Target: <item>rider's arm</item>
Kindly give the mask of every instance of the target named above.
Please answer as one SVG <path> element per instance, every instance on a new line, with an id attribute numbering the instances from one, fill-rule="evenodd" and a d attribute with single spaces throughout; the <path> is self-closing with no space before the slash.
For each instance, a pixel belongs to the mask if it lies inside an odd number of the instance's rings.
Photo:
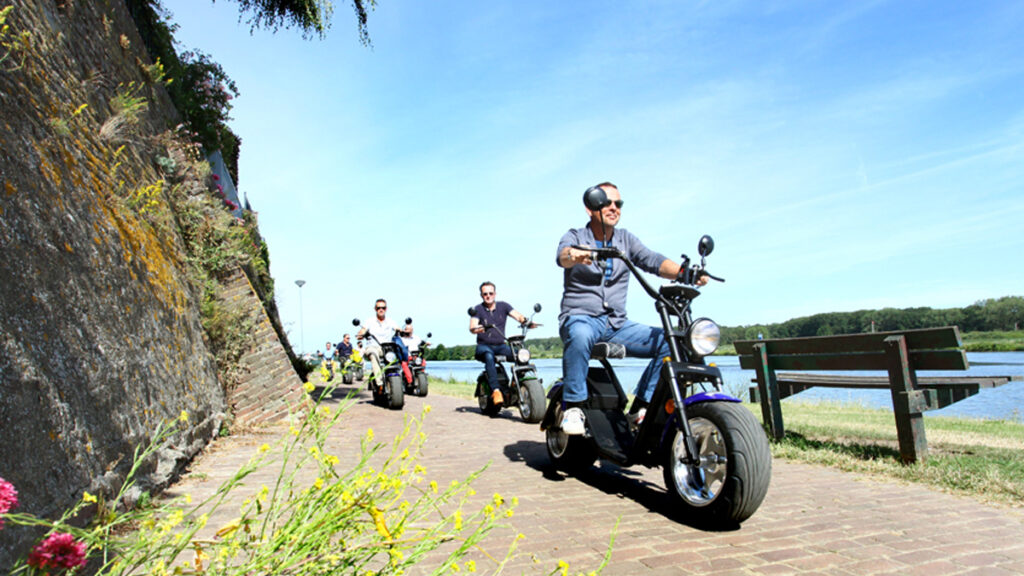
<path id="1" fill-rule="evenodd" d="M 517 311 L 513 309 L 509 311 L 509 316 L 513 317 L 515 320 L 521 324 L 523 324 L 527 321 L 526 317 Z"/>
<path id="2" fill-rule="evenodd" d="M 484 328 L 480 324 L 478 318 L 474 317 L 471 317 L 470 322 L 469 331 L 474 334 L 478 334 L 483 332 Z"/>
<path id="3" fill-rule="evenodd" d="M 577 249 L 570 246 L 565 246 L 558 255 L 558 265 L 564 268 L 570 268 L 578 264 L 585 264 L 589 265 L 592 261 L 590 251 Z"/>

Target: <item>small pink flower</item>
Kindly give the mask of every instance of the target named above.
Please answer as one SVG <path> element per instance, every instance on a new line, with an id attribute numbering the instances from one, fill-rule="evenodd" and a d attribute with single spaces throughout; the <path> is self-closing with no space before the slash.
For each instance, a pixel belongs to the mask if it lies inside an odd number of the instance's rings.
<path id="1" fill-rule="evenodd" d="M 218 192 L 219 193 L 223 193 L 223 186 L 219 184 L 216 184 L 215 186 Z"/>
<path id="2" fill-rule="evenodd" d="M 56 568 L 69 570 L 86 565 L 86 544 L 76 541 L 73 535 L 66 533 L 55 533 L 50 535 L 32 549 L 28 558 L 28 564 L 36 569 Z"/>
<path id="3" fill-rule="evenodd" d="M 219 175 L 213 173 L 212 178 L 215 182 L 220 180 L 220 179 Z"/>
<path id="4" fill-rule="evenodd" d="M 6 514 L 18 505 L 17 491 L 11 483 L 0 477 L 0 515 Z M 0 517 L 0 528 L 4 527 L 4 520 Z"/>

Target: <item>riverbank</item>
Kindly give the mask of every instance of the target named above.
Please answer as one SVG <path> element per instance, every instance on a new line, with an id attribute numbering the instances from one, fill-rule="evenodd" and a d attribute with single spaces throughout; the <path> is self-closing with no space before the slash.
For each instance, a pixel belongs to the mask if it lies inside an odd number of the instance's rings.
<path id="1" fill-rule="evenodd" d="M 1018 508 L 1024 507 L 1024 423 L 1006 420 L 986 420 L 952 417 L 933 417 L 928 419 L 926 429 L 930 454 L 925 462 L 907 466 L 900 463 L 893 411 L 843 403 L 787 403 L 784 407 L 787 429 L 786 438 L 772 444 L 773 457 L 777 458 L 929 486 L 987 503 Z M 474 385 L 452 379 L 440 379 L 431 377 L 429 393 L 462 398 L 475 407 Z M 760 421 L 761 415 L 756 405 L 746 404 Z"/>

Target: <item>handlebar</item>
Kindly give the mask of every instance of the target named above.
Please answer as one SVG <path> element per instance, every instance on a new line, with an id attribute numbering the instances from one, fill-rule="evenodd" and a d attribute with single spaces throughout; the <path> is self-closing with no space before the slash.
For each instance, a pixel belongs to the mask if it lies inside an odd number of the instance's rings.
<path id="1" fill-rule="evenodd" d="M 594 247 L 578 245 L 571 245 L 573 249 L 589 251 L 594 261 L 600 261 L 617 258 L 623 261 L 627 268 L 638 281 L 649 296 L 656 300 L 662 299 L 657 290 L 641 275 L 636 267 L 628 257 L 618 247 Z M 717 277 L 707 272 L 704 267 L 703 257 L 700 264 L 690 265 L 690 258 L 683 254 L 680 270 L 673 282 L 685 285 L 694 286 L 700 277 L 707 277 L 720 282 L 726 282 L 723 278 Z"/>

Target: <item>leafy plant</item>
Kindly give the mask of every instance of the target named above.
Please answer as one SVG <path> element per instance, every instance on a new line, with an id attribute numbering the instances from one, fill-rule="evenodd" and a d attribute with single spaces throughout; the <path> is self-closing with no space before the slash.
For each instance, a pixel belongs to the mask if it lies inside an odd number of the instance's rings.
<path id="1" fill-rule="evenodd" d="M 153 502 L 150 507 L 131 506 L 126 496 L 144 466 L 162 445 L 171 442 L 179 422 L 162 424 L 151 443 L 136 450 L 133 466 L 122 488 L 111 500 L 85 492 L 78 503 L 55 521 L 9 511 L 17 505 L 15 489 L 0 478 L 0 522 L 43 528 L 48 533 L 28 558 L 15 565 L 14 576 L 55 569 L 73 574 L 88 562 L 98 575 L 156 574 L 403 574 L 445 544 L 445 551 L 431 556 L 433 574 L 476 569 L 475 562 L 463 560 L 504 518 L 512 515 L 517 501 L 497 494 L 481 505 L 472 487 L 482 469 L 444 487 L 429 478 L 427 469 L 418 462 L 426 437 L 422 427 L 430 406 L 418 418 L 408 419 L 402 432 L 391 442 L 389 453 L 368 429 L 361 439 L 360 456 L 353 466 L 344 470 L 328 445 L 328 435 L 351 402 L 334 411 L 309 401 L 288 431 L 272 445 L 265 444 L 207 499 L 194 503 L 190 496 Z M 273 482 L 249 493 L 240 493 L 253 472 L 269 467 L 275 471 Z M 236 518 L 220 526 L 208 526 L 212 518 L 225 516 L 217 511 L 238 506 Z M 71 519 L 94 506 L 93 522 L 83 528 Z M 496 568 L 504 567 L 514 549 L 514 542 Z M 178 422 L 188 421 L 184 411 Z"/>
<path id="2" fill-rule="evenodd" d="M 26 31 L 15 34 L 7 22 L 14 9 L 13 5 L 0 9 L 0 71 L 13 72 L 23 67 L 32 36 Z"/>

